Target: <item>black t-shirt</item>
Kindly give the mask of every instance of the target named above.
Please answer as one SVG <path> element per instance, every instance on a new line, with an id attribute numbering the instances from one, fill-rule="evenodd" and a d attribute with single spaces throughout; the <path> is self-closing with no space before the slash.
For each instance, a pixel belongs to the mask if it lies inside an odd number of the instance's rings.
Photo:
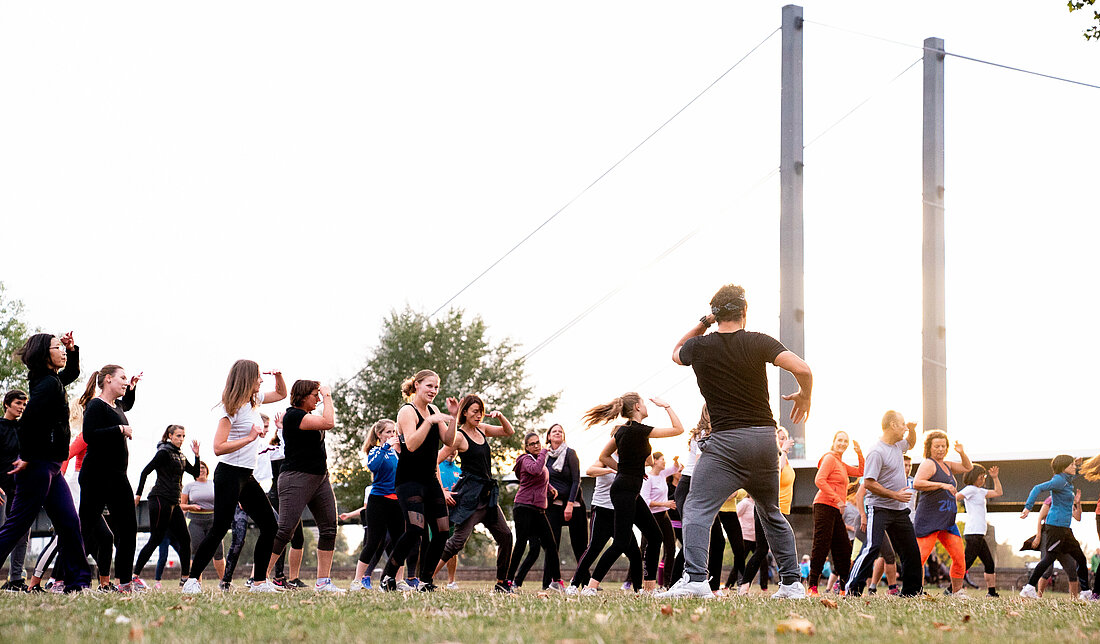
<path id="1" fill-rule="evenodd" d="M 283 430 L 282 437 L 285 457 L 280 471 L 293 471 L 318 475 L 327 473 L 327 455 L 324 442 L 325 431 L 315 430 L 301 430 L 301 423 L 307 414 L 304 410 L 293 407 L 288 407 L 283 418 Z"/>
<path id="2" fill-rule="evenodd" d="M 619 458 L 618 463 L 618 473 L 640 477 L 645 476 L 645 461 L 652 452 L 649 437 L 654 427 L 633 421 L 628 421 L 627 423 L 618 427 L 614 434 Z"/>
<path id="3" fill-rule="evenodd" d="M 777 340 L 765 334 L 742 330 L 731 333 L 713 333 L 689 339 L 680 349 L 679 356 L 681 363 L 692 366 L 696 375 L 699 389 L 707 404 L 711 420 L 712 431 L 776 425 L 770 404 L 766 367 L 766 363 L 772 363 L 786 348 Z"/>

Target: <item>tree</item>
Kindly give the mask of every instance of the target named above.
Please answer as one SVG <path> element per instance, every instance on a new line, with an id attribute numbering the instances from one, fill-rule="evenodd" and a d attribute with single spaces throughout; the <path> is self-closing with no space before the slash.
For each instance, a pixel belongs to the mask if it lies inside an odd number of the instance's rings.
<path id="1" fill-rule="evenodd" d="M 401 382 L 421 369 L 431 369 L 441 376 L 441 388 L 435 402 L 446 413 L 445 399 L 475 393 L 482 397 L 489 410 L 501 410 L 517 430 L 511 438 L 491 440 L 495 466 L 499 474 L 506 469 L 505 462 L 519 452 L 524 432 L 538 426 L 541 420 L 555 408 L 560 392 L 538 398 L 526 382 L 523 360 L 517 356 L 519 345 L 506 338 L 493 344 L 487 336 L 487 326 L 479 316 L 467 322 L 462 309 L 451 309 L 437 320 L 407 307 L 402 311 L 393 310 L 383 324 L 378 344 L 362 369 L 352 378 L 334 388 L 333 393 L 337 415 L 337 427 L 333 430 L 334 456 L 333 480 L 340 508 L 349 509 L 362 505 L 362 490 L 371 481 L 361 449 L 371 426 L 380 418 L 394 419 L 404 400 L 400 392 Z"/>
<path id="2" fill-rule="evenodd" d="M 1079 10 L 1084 10 L 1086 6 L 1094 6 L 1097 0 L 1069 0 L 1067 4 L 1069 11 L 1072 12 Z M 1100 24 L 1090 26 L 1083 31 L 1082 35 L 1088 40 L 1095 38 L 1100 41 Z M 1094 11 L 1093 18 L 1100 23 L 1100 12 Z"/>
<path id="3" fill-rule="evenodd" d="M 23 345 L 31 333 L 22 318 L 24 310 L 23 303 L 18 299 L 11 299 L 6 296 L 6 290 L 4 284 L 0 281 L 0 395 L 9 390 L 15 388 L 26 390 L 26 370 L 12 354 Z"/>

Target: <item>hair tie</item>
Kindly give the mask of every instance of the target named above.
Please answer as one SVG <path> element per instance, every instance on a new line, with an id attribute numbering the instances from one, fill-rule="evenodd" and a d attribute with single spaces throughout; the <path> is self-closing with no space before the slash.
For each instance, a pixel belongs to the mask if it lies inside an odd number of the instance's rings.
<path id="1" fill-rule="evenodd" d="M 711 313 L 716 316 L 720 314 L 723 311 L 737 311 L 742 309 L 744 299 L 742 295 L 734 301 L 732 301 L 720 306 L 711 306 Z"/>

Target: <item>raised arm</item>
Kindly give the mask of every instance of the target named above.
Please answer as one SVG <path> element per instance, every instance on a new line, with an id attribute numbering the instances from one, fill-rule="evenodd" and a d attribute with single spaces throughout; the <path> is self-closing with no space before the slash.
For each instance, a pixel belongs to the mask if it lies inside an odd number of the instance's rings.
<path id="1" fill-rule="evenodd" d="M 672 426 L 671 428 L 654 428 L 650 434 L 650 438 L 661 438 L 677 436 L 684 432 L 683 425 L 674 411 L 668 403 L 658 398 L 650 398 L 652 403 L 664 409 L 668 413 Z"/>
<path id="2" fill-rule="evenodd" d="M 680 357 L 680 350 L 686 342 L 692 338 L 703 335 L 706 331 L 715 321 L 715 317 L 712 313 L 702 318 L 676 343 L 672 355 L 672 360 L 679 365 L 684 365 Z"/>
<path id="3" fill-rule="evenodd" d="M 72 337 L 72 331 L 62 336 L 60 340 L 67 350 L 67 361 L 66 366 L 57 374 L 63 385 L 66 386 L 76 381 L 79 376 L 80 369 L 79 364 L 79 349 L 75 344 Z"/>
<path id="4" fill-rule="evenodd" d="M 479 428 L 486 436 L 497 437 L 504 437 L 512 435 L 515 432 L 513 426 L 503 413 L 497 410 L 493 410 L 486 416 L 501 421 L 501 426 L 492 425 L 485 423 L 481 423 Z"/>
<path id="5" fill-rule="evenodd" d="M 335 424 L 334 407 L 330 388 L 326 386 L 320 386 L 319 391 L 324 404 L 321 416 L 310 414 L 306 414 L 303 418 L 300 424 L 300 429 L 305 430 L 309 430 L 326 431 L 334 428 Z"/>
<path id="6" fill-rule="evenodd" d="M 986 498 L 996 498 L 1003 495 L 1002 485 L 999 479 L 999 469 L 997 466 L 993 466 L 988 469 L 989 475 L 994 484 L 993 490 L 987 492 Z"/>
<path id="7" fill-rule="evenodd" d="M 960 462 L 945 461 L 952 473 L 959 474 L 968 472 L 973 468 L 973 464 L 965 452 L 963 446 L 960 442 L 956 441 L 954 447 L 955 451 L 960 455 Z"/>
<path id="8" fill-rule="evenodd" d="M 276 387 L 274 391 L 265 392 L 262 397 L 261 402 L 265 404 L 277 402 L 286 398 L 288 393 L 285 381 L 282 372 L 276 369 L 266 373 L 274 374 L 276 381 Z"/>
<path id="9" fill-rule="evenodd" d="M 840 462 L 846 469 L 848 476 L 853 477 L 863 476 L 865 464 L 865 459 L 858 441 L 853 441 L 854 451 L 858 460 L 858 466 L 854 467 L 842 461 Z"/>
<path id="10" fill-rule="evenodd" d="M 787 350 L 779 354 L 773 362 L 777 366 L 791 373 L 795 378 L 800 388 L 797 392 L 782 396 L 783 400 L 793 401 L 790 415 L 791 420 L 796 423 L 804 423 L 808 418 L 811 401 L 811 393 L 813 380 L 811 370 L 808 364 L 793 352 Z"/>

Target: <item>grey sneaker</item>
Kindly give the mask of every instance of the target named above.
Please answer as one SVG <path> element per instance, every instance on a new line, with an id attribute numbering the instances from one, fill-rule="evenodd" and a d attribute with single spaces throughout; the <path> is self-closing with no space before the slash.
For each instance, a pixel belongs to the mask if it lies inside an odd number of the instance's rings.
<path id="1" fill-rule="evenodd" d="M 691 581 L 686 574 L 670 588 L 666 591 L 656 594 L 655 598 L 669 598 L 692 597 L 705 598 L 709 599 L 714 597 L 713 593 L 707 581 Z"/>

